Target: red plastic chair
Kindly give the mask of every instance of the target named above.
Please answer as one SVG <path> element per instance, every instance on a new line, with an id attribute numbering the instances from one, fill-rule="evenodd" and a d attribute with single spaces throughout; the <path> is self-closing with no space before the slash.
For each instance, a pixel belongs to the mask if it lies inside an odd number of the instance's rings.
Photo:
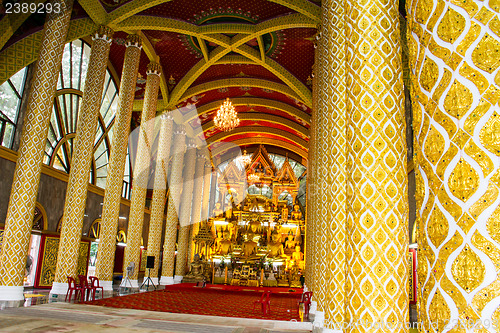
<path id="1" fill-rule="evenodd" d="M 255 306 L 260 303 L 262 312 L 266 315 L 270 312 L 270 299 L 271 291 L 267 291 L 267 292 L 262 293 L 260 300 L 254 301 L 254 304 L 253 311 L 255 311 Z"/>
<path id="2" fill-rule="evenodd" d="M 67 290 L 65 301 L 67 302 L 69 296 L 69 300 L 71 303 L 73 292 L 75 292 L 75 302 L 78 298 L 78 295 L 83 291 L 80 285 L 78 285 L 73 277 L 68 276 L 67 278 L 68 282 L 68 292 Z"/>
<path id="3" fill-rule="evenodd" d="M 308 291 L 308 292 L 303 293 L 301 298 L 298 302 L 298 305 L 302 304 L 300 303 L 304 304 L 304 313 L 305 317 L 308 317 L 311 303 L 313 293 L 312 291 Z"/>
<path id="4" fill-rule="evenodd" d="M 99 284 L 99 280 L 97 277 L 93 276 L 89 276 L 90 282 L 90 290 L 92 293 L 92 300 L 95 300 L 95 296 L 96 292 L 97 289 L 101 289 L 101 298 L 103 298 L 103 286 L 102 288 Z"/>
<path id="5" fill-rule="evenodd" d="M 88 283 L 87 277 L 83 275 L 78 275 L 79 280 L 80 284 L 81 292 L 81 302 L 83 302 L 86 300 L 88 301 L 91 291 L 91 288 Z"/>

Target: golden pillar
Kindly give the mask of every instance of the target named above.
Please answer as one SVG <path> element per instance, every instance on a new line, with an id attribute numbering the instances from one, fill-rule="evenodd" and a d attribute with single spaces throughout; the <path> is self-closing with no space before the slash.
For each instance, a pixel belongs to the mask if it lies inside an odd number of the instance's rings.
<path id="1" fill-rule="evenodd" d="M 209 207 L 210 205 L 211 178 L 212 174 L 212 168 L 210 160 L 208 156 L 205 162 L 204 171 L 204 178 L 203 189 L 202 202 L 201 217 L 201 221 L 206 221 L 208 218 L 210 211 Z"/>
<path id="2" fill-rule="evenodd" d="M 186 265 L 188 257 L 189 238 L 189 234 L 191 226 L 192 207 L 194 198 L 193 194 L 196 152 L 197 152 L 196 145 L 193 139 L 189 139 L 188 141 L 185 159 L 184 175 L 182 195 L 180 206 L 179 224 L 180 226 L 178 240 L 177 258 L 176 261 L 175 278 L 177 281 L 182 280 L 182 278 L 186 273 Z"/>
<path id="3" fill-rule="evenodd" d="M 307 167 L 308 171 L 307 178 L 307 189 L 306 218 L 305 263 L 305 290 L 314 291 L 315 269 L 316 262 L 315 260 L 315 231 L 314 227 L 316 219 L 313 217 L 316 210 L 311 207 L 314 207 L 315 189 L 315 170 L 314 166 L 316 161 L 315 154 L 316 135 L 315 134 L 317 129 L 316 122 L 317 103 L 319 91 L 318 90 L 318 79 L 319 57 L 317 39 L 314 44 L 315 50 L 315 61 L 313 67 L 313 84 L 312 88 L 313 96 L 312 114 L 311 119 L 310 136 L 308 156 Z M 319 39 L 319 33 L 315 36 Z M 315 307 L 312 311 L 315 312 Z"/>
<path id="4" fill-rule="evenodd" d="M 313 182 L 313 204 L 311 208 L 314 212 L 313 217 L 315 241 L 314 249 L 315 253 L 314 290 L 317 309 L 315 321 L 319 323 L 325 318 L 325 327 L 331 329 L 335 328 L 333 324 L 345 322 L 346 246 L 346 228 L 347 208 L 346 204 L 347 166 L 346 136 L 347 132 L 346 97 L 346 67 L 344 9 L 342 2 L 328 0 L 322 4 L 322 21 L 318 46 L 316 50 L 319 68 L 316 77 L 316 109 L 314 115 L 314 153 Z"/>
<path id="5" fill-rule="evenodd" d="M 173 118 L 168 112 L 160 115 L 160 129 L 158 143 L 158 149 L 156 158 L 156 162 L 154 184 L 148 240 L 147 256 L 155 256 L 155 265 L 149 276 L 149 270 L 146 271 L 146 275 L 152 278 L 154 283 L 158 285 L 158 270 L 160 262 L 161 236 L 164 218 L 168 165 L 172 139 Z"/>
<path id="6" fill-rule="evenodd" d="M 66 294 L 68 286 L 67 281 L 68 276 L 76 277 L 77 268 L 83 220 L 86 204 L 89 173 L 93 154 L 93 150 L 103 89 L 113 31 L 102 25 L 94 35 L 90 54 L 81 107 L 79 111 L 75 145 L 71 161 L 71 168 L 67 188 L 58 253 L 58 257 L 54 281 L 50 294 Z"/>
<path id="7" fill-rule="evenodd" d="M 120 86 L 117 112 L 113 129 L 113 145 L 110 158 L 108 172 L 106 179 L 106 188 L 103 206 L 100 236 L 99 250 L 97 254 L 96 271 L 96 276 L 100 279 L 101 285 L 107 291 L 112 291 L 112 284 L 117 231 L 124 173 L 128 142 L 128 137 L 130 130 L 130 123 L 138 71 L 141 49 L 140 37 L 136 35 L 129 35 L 127 38 L 125 55 Z"/>
<path id="8" fill-rule="evenodd" d="M 418 244 L 419 317 L 426 331 L 433 327 L 432 332 L 497 332 L 500 325 L 500 195 L 500 109 L 498 103 L 500 96 L 500 7 L 498 1 L 428 1 L 408 1 L 408 39 L 412 77 L 412 99 L 415 158 Z"/>
<path id="9" fill-rule="evenodd" d="M 179 200 L 177 197 L 182 191 L 184 156 L 186 148 L 186 133 L 184 125 L 176 125 L 174 128 L 174 133 L 172 149 L 172 158 L 169 182 L 169 195 L 167 209 L 167 217 L 165 229 L 165 235 L 163 249 L 161 284 L 174 284 L 174 268 L 176 245 L 178 222 L 177 207 L 179 207 Z"/>
<path id="10" fill-rule="evenodd" d="M 359 2 L 346 1 L 347 57 L 347 146 L 348 150 L 347 161 L 348 186 L 347 191 L 347 247 L 346 316 L 349 323 L 364 322 L 369 324 L 349 327 L 348 332 L 408 332 L 407 326 L 409 309 L 408 300 L 408 231 L 407 166 L 405 136 L 404 108 L 398 2 L 394 0 L 390 1 L 371 0 Z"/>
<path id="11" fill-rule="evenodd" d="M 147 76 L 144 99 L 143 110 L 141 116 L 141 122 L 138 131 L 138 138 L 137 151 L 133 171 L 133 178 L 130 210 L 127 237 L 127 245 L 125 249 L 124 262 L 124 275 L 126 272 L 126 267 L 133 261 L 135 268 L 131 277 L 131 285 L 138 288 L 137 280 L 140 264 L 141 244 L 145 205 L 149 176 L 151 149 L 154 142 L 153 132 L 154 130 L 154 118 L 156 114 L 161 71 L 160 65 L 156 63 L 149 63 L 147 69 Z"/>
<path id="12" fill-rule="evenodd" d="M 52 12 L 47 15 L 42 36 L 36 69 L 32 81 L 19 151 L 14 176 L 6 219 L 0 259 L 0 301 L 15 301 L 24 300 L 23 289 L 23 278 L 31 231 L 45 145 L 56 87 L 73 4 L 72 0 L 57 1 L 61 9 L 58 13 Z"/>
<path id="13" fill-rule="evenodd" d="M 192 226 L 190 231 L 189 244 L 188 259 L 190 263 L 194 257 L 195 246 L 193 238 L 197 235 L 199 228 L 201 219 L 202 201 L 203 192 L 204 186 L 204 181 L 206 177 L 204 176 L 206 156 L 201 150 L 196 153 L 196 164 L 195 168 L 193 189 L 192 204 L 191 224 Z"/>

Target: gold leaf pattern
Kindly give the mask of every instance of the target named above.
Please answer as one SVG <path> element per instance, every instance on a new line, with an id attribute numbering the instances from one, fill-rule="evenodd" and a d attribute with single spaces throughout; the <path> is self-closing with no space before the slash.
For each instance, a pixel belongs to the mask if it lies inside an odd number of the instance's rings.
<path id="1" fill-rule="evenodd" d="M 454 279 L 466 292 L 470 293 L 475 289 L 483 282 L 485 275 L 485 268 L 484 264 L 476 253 L 472 250 L 467 243 L 453 263 L 451 271 Z"/>
<path id="2" fill-rule="evenodd" d="M 447 42 L 452 43 L 462 34 L 465 28 L 465 20 L 463 16 L 459 13 L 451 8 L 448 8 L 447 12 L 446 12 L 438 26 L 437 33 L 442 40 Z"/>
<path id="3" fill-rule="evenodd" d="M 442 331 L 445 325 L 449 320 L 450 316 L 450 309 L 446 301 L 442 295 L 440 290 L 438 288 L 430 303 L 429 308 L 429 317 L 430 321 L 434 323 L 438 322 L 438 332 Z"/>
<path id="4" fill-rule="evenodd" d="M 493 240 L 500 244 L 500 206 L 498 206 L 487 221 L 487 229 L 489 234 Z"/>
<path id="5" fill-rule="evenodd" d="M 487 33 L 486 33 L 472 53 L 471 57 L 474 64 L 479 68 L 489 73 L 491 73 L 497 69 L 500 65 L 500 42 Z"/>
<path id="6" fill-rule="evenodd" d="M 423 88 L 428 91 L 430 92 L 436 83 L 438 79 L 439 75 L 439 72 L 437 64 L 430 58 L 426 56 L 421 73 L 420 82 Z"/>
<path id="7" fill-rule="evenodd" d="M 483 146 L 488 150 L 494 154 L 500 157 L 500 115 L 495 111 L 490 118 L 483 127 L 480 132 L 480 141 Z"/>
<path id="8" fill-rule="evenodd" d="M 440 132 L 436 130 L 435 126 L 431 126 L 429 133 L 425 142 L 424 149 L 426 155 L 431 163 L 435 165 L 438 163 L 439 159 L 443 153 L 445 148 L 445 144 L 444 139 Z"/>
<path id="9" fill-rule="evenodd" d="M 454 196 L 465 202 L 476 192 L 479 185 L 479 177 L 477 173 L 469 163 L 465 159 L 461 158 L 460 159 L 450 176 L 448 181 L 448 185 L 450 189 Z"/>
<path id="10" fill-rule="evenodd" d="M 439 208 L 435 205 L 427 225 L 427 233 L 431 241 L 436 248 L 438 248 L 446 238 L 448 234 L 449 226 L 446 218 Z"/>
<path id="11" fill-rule="evenodd" d="M 452 85 L 447 94 L 443 105 L 446 111 L 451 115 L 459 119 L 460 119 L 468 112 L 471 107 L 473 100 L 472 92 L 460 82 L 455 80 Z"/>

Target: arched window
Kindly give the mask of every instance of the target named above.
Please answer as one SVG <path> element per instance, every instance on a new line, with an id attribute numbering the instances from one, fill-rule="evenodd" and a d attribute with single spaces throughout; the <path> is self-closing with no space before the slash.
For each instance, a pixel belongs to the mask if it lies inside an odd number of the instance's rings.
<path id="1" fill-rule="evenodd" d="M 1 85 L 0 86 L 0 144 L 5 147 L 12 148 L 12 145 L 18 119 L 19 110 L 24 89 L 27 67 L 21 70 Z"/>
<path id="2" fill-rule="evenodd" d="M 63 55 L 61 71 L 59 76 L 45 149 L 44 163 L 69 174 L 71 166 L 71 158 L 74 148 L 79 110 L 81 105 L 90 52 L 90 46 L 83 41 L 77 40 L 66 44 Z M 118 95 L 117 87 L 108 69 L 106 74 L 98 123 L 94 145 L 94 157 L 92 161 L 89 178 L 89 182 L 105 189 L 114 121 L 117 109 Z M 130 198 L 129 186 L 130 182 L 130 161 L 127 154 L 127 159 L 124 178 L 124 197 Z"/>

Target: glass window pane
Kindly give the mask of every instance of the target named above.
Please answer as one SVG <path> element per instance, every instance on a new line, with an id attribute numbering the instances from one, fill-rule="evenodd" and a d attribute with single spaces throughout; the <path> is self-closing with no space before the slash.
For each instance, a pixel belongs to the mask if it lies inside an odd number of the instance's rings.
<path id="1" fill-rule="evenodd" d="M 22 96 L 22 91 L 23 93 L 24 87 L 25 75 L 27 71 L 27 67 L 26 67 L 19 71 L 10 78 L 10 80 L 17 90 L 18 94 Z"/>
<path id="2" fill-rule="evenodd" d="M 10 121 L 16 122 L 18 106 L 20 101 L 19 99 L 8 82 L 4 82 L 0 87 L 0 111 L 7 116 Z"/>

